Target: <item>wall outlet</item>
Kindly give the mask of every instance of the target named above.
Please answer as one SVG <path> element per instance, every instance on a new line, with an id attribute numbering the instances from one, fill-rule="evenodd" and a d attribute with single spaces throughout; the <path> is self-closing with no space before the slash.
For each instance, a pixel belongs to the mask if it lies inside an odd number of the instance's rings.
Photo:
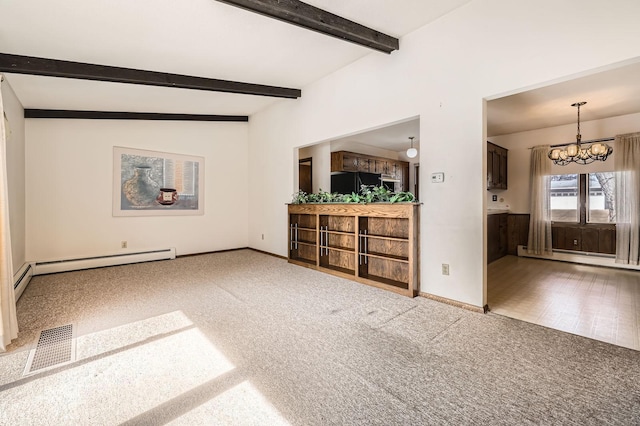
<path id="1" fill-rule="evenodd" d="M 442 275 L 449 275 L 449 264 L 442 264 Z"/>
<path id="2" fill-rule="evenodd" d="M 262 234 L 261 237 L 262 240 L 264 240 L 264 234 Z"/>
<path id="3" fill-rule="evenodd" d="M 121 241 L 121 248 L 127 248 L 127 241 Z"/>
<path id="4" fill-rule="evenodd" d="M 492 195 L 492 201 L 496 202 L 497 200 L 497 195 Z"/>

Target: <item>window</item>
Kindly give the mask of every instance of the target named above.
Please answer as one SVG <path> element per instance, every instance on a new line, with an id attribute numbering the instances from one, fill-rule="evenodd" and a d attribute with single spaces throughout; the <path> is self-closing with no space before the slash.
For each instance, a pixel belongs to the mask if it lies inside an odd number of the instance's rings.
<path id="1" fill-rule="evenodd" d="M 555 222 L 588 223 L 615 223 L 615 176 L 613 172 L 596 172 L 598 173 L 555 175 L 551 176 L 550 197 L 551 220 Z"/>
<path id="2" fill-rule="evenodd" d="M 603 172 L 599 173 L 588 173 L 588 202 L 587 221 L 593 223 L 615 223 L 615 209 L 614 205 L 615 191 L 615 177 L 614 172 Z"/>
<path id="3" fill-rule="evenodd" d="M 578 185 L 579 181 L 577 174 L 568 174 L 566 175 L 554 175 L 551 177 L 550 198 L 551 220 L 555 222 L 579 222 L 579 211 L 578 207 L 579 197 L 579 189 Z"/>

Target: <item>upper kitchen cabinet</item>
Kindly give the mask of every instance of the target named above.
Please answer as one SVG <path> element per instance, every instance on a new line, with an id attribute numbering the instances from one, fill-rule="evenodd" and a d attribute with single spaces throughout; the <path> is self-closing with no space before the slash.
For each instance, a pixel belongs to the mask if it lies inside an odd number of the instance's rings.
<path id="1" fill-rule="evenodd" d="M 408 191 L 409 183 L 409 163 L 404 161 L 344 151 L 331 152 L 331 172 L 364 172 L 380 174 L 387 178 L 396 180 L 399 184 L 396 190 Z"/>
<path id="2" fill-rule="evenodd" d="M 487 190 L 496 189 L 507 189 L 507 158 L 508 150 L 490 142 L 487 142 Z"/>
<path id="3" fill-rule="evenodd" d="M 374 172 L 375 166 L 375 161 L 371 161 L 368 157 L 358 154 L 343 151 L 331 152 L 331 172 L 340 172 L 344 171 L 351 172 Z"/>

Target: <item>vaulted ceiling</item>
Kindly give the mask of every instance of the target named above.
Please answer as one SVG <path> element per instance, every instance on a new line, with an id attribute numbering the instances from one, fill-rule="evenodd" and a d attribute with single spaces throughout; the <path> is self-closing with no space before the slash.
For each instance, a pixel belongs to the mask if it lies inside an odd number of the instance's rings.
<path id="1" fill-rule="evenodd" d="M 368 54 L 388 55 L 372 49 L 313 31 L 215 0 L 192 0 L 185 2 L 162 0 L 96 0 L 89 2 L 81 0 L 25 0 L 0 3 L 0 53 L 94 64 L 299 89 Z M 280 100 L 272 97 L 51 77 L 7 73 L 7 78 L 25 108 L 235 115 L 250 115 Z M 470 0 L 404 0 L 400 2 L 389 0 L 311 0 L 306 3 L 398 39 Z M 297 3 L 293 1 L 246 0 L 245 4 Z"/>
<path id="2" fill-rule="evenodd" d="M 52 59 L 287 88 L 304 91 L 305 86 L 366 55 L 387 56 L 391 62 L 396 52 L 386 53 L 265 16 L 227 3 L 261 4 L 265 5 L 296 4 L 295 0 L 192 0 L 185 2 L 162 0 L 23 0 L 0 2 L 0 54 Z M 26 109 L 39 109 L 249 116 L 276 102 L 297 102 L 293 99 L 202 90 L 19 74 L 1 70 Z M 582 99 L 588 102 L 583 111 L 583 121 L 640 111 L 640 64 L 628 64 L 622 67 L 493 100 L 488 103 L 488 136 L 497 135 L 575 122 L 575 111 L 569 104 Z M 467 3 L 471 0 L 306 0 L 305 3 L 400 40 L 401 51 L 402 36 Z M 395 147 L 389 141 L 395 138 L 387 132 L 378 139 L 387 148 L 401 150 L 406 144 L 405 128 Z"/>

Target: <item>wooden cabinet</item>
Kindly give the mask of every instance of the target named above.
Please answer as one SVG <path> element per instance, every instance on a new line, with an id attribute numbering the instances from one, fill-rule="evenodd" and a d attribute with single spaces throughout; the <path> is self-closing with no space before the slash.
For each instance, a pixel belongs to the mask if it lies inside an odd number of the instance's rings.
<path id="1" fill-rule="evenodd" d="M 388 174 L 389 172 L 389 161 L 385 159 L 378 159 L 376 160 L 375 161 L 375 168 L 374 173 L 383 174 Z"/>
<path id="2" fill-rule="evenodd" d="M 314 265 L 317 263 L 317 215 L 313 214 L 299 213 L 289 213 L 290 230 L 289 240 L 290 242 L 289 253 L 289 257 L 294 258 L 299 262 Z"/>
<path id="3" fill-rule="evenodd" d="M 409 185 L 409 163 L 404 161 L 390 159 L 343 151 L 331 152 L 331 172 L 364 172 L 388 175 L 389 176 L 400 181 L 400 189 L 403 191 L 408 191 Z"/>
<path id="4" fill-rule="evenodd" d="M 490 142 L 487 142 L 487 189 L 507 189 L 507 164 L 508 150 Z"/>
<path id="5" fill-rule="evenodd" d="M 583 225 L 563 223 L 553 223 L 552 228 L 552 240 L 553 248 L 557 249 L 577 251 L 608 254 L 615 254 L 616 244 L 616 231 L 615 224 L 587 224 Z"/>
<path id="6" fill-rule="evenodd" d="M 399 204 L 288 204 L 289 222 L 289 262 L 315 269 L 412 297 L 417 296 L 419 285 L 418 250 L 419 242 L 419 203 L 403 203 Z"/>
<path id="7" fill-rule="evenodd" d="M 359 154 L 342 151 L 331 153 L 331 172 L 345 171 L 348 172 L 370 172 L 375 173 L 375 161 L 372 162 L 370 158 Z"/>
<path id="8" fill-rule="evenodd" d="M 490 263 L 506 255 L 508 248 L 508 213 L 502 213 L 500 214 L 492 214 L 487 216 L 487 262 Z"/>

